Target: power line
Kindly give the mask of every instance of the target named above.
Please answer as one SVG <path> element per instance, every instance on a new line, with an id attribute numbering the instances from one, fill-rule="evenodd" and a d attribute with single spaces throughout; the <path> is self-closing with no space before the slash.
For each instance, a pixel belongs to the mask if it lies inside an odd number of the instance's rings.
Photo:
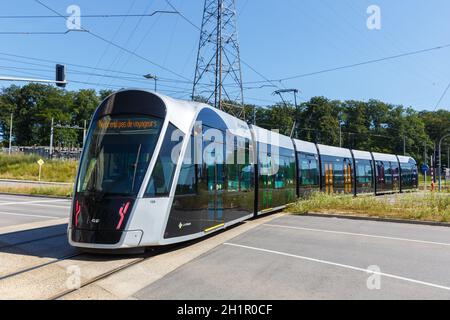
<path id="1" fill-rule="evenodd" d="M 120 49 L 145 61 L 154 65 L 159 68 L 179 77 L 186 80 L 190 80 L 182 75 L 181 75 L 176 72 L 169 69 L 155 62 L 124 47 L 103 37 L 98 34 L 86 29 L 85 28 L 81 26 L 77 26 L 79 29 L 84 31 L 90 34 L 94 37 L 100 40 L 110 44 Z M 36 2 L 54 13 L 64 19 L 66 19 L 64 15 L 61 14 L 57 11 L 53 9 L 39 0 L 33 0 Z"/>
<path id="2" fill-rule="evenodd" d="M 54 64 L 63 64 L 77 68 L 101 71 L 113 72 L 118 74 L 122 74 L 128 76 L 134 76 L 135 78 L 120 76 L 114 76 L 120 79 L 141 79 L 143 75 L 142 74 L 122 71 L 107 69 L 103 68 L 65 62 L 39 58 L 20 55 L 2 52 L 0 52 L 0 55 L 28 60 L 43 62 L 51 64 L 52 65 L 47 65 L 39 63 L 35 63 L 27 61 L 23 61 L 1 57 L 0 56 L 0 60 L 4 60 L 28 65 L 32 65 L 47 68 L 52 71 L 54 71 Z M 161 77 L 159 77 L 158 80 L 160 82 L 173 83 L 186 84 L 190 84 L 193 82 L 183 80 Z M 84 71 L 75 70 L 70 73 L 89 75 L 101 77 L 115 77 L 108 75 Z M 211 84 L 203 84 L 203 83 L 199 85 L 206 86 L 211 86 Z"/>
<path id="3" fill-rule="evenodd" d="M 166 0 L 166 3 L 175 11 L 187 22 L 192 26 L 195 28 L 199 31 L 201 31 L 201 28 L 199 27 L 189 19 L 182 13 L 173 6 L 169 0 Z"/>
<path id="4" fill-rule="evenodd" d="M 0 32 L 0 35 L 65 35 L 71 32 L 85 32 L 82 30 L 69 30 L 62 32 L 42 31 L 36 31 L 38 32 L 32 31 L 33 32 L 25 31 L 10 31 Z"/>
<path id="5" fill-rule="evenodd" d="M 433 111 L 436 111 L 442 101 L 446 95 L 448 91 L 450 88 L 450 83 L 449 83 L 442 94 Z"/>
<path id="6" fill-rule="evenodd" d="M 445 44 L 445 45 L 413 51 L 395 55 L 356 63 L 337 67 L 326 69 L 321 70 L 313 72 L 301 74 L 283 78 L 270 80 L 276 82 L 281 82 L 300 78 L 307 77 L 320 74 L 327 73 L 340 70 L 352 68 L 365 65 L 376 63 L 384 61 L 397 59 L 402 57 L 411 56 L 423 53 L 444 49 L 450 47 L 450 44 Z M 247 82 L 246 84 L 262 83 L 262 81 L 256 81 L 254 82 Z"/>
<path id="7" fill-rule="evenodd" d="M 95 67 L 98 67 L 105 56 L 109 50 L 111 44 L 108 43 L 105 48 L 102 54 L 97 61 Z M 127 19 L 123 18 L 120 24 L 116 30 L 112 38 L 111 37 L 111 41 L 114 41 L 122 28 L 126 20 Z M 129 14 L 134 6 L 136 2 L 136 0 L 133 0 L 127 12 L 127 14 Z M 87 80 L 88 82 L 91 78 L 91 77 L 90 75 Z"/>
<path id="8" fill-rule="evenodd" d="M 124 18 L 133 17 L 151 17 L 157 14 L 175 14 L 178 12 L 163 10 L 157 10 L 153 12 L 148 14 L 93 14 L 87 15 L 83 14 L 82 16 L 74 16 L 62 15 L 62 17 L 66 18 L 80 18 L 78 17 L 87 18 L 119 18 L 126 17 Z M 55 18 L 59 18 L 59 16 L 49 15 L 4 15 L 0 17 L 0 19 L 38 19 Z"/>
<path id="9" fill-rule="evenodd" d="M 131 33 L 127 38 L 127 40 L 124 46 L 126 47 L 131 40 L 134 36 L 137 30 L 141 24 L 143 20 L 142 16 L 137 22 L 134 27 Z M 118 64 L 118 60 L 119 62 L 123 52 L 118 52 L 118 53 L 109 67 L 110 68 L 117 62 Z M 126 61 L 119 70 L 122 71 L 128 63 L 131 58 L 131 55 L 129 55 L 127 60 Z M 144 12 L 148 10 L 149 10 L 153 3 L 149 1 L 149 4 L 145 7 Z M 132 49 L 133 54 L 137 51 L 138 47 L 135 47 L 133 51 Z M 156 20 L 155 19 L 154 24 L 159 20 L 161 16 L 158 16 Z M 107 83 L 111 83 L 114 81 L 110 81 Z"/>

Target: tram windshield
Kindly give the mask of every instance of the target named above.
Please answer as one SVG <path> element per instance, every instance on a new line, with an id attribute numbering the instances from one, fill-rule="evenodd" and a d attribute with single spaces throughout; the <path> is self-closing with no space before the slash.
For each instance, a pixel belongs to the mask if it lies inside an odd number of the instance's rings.
<path id="1" fill-rule="evenodd" d="M 147 116 L 121 116 L 108 115 L 97 120 L 87 139 L 77 186 L 77 192 L 92 192 L 104 194 L 130 196 L 138 193 L 154 151 L 161 130 L 163 119 Z"/>

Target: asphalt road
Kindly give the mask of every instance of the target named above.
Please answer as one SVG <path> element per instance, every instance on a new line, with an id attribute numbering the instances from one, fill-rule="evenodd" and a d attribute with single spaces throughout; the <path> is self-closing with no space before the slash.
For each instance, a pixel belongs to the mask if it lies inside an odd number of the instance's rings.
<path id="1" fill-rule="evenodd" d="M 450 299 L 450 228 L 446 227 L 319 217 L 283 216 L 255 228 L 234 238 L 184 265 L 133 295 L 136 299 Z"/>
<path id="2" fill-rule="evenodd" d="M 221 242 L 213 249 L 183 264 L 170 273 L 133 294 L 131 298 L 144 299 L 361 299 L 450 299 L 450 228 L 446 227 L 320 217 L 288 216 L 276 218 Z M 70 200 L 21 196 L 0 195 L 0 228 L 69 217 Z M 64 232 L 65 225 L 51 231 L 57 233 Z M 131 280 L 135 280 L 136 274 L 131 274 Z"/>
<path id="3" fill-rule="evenodd" d="M 66 218 L 69 216 L 70 206 L 70 200 L 38 197 L 20 196 L 16 196 L 0 194 L 0 228 L 49 220 L 54 219 Z"/>

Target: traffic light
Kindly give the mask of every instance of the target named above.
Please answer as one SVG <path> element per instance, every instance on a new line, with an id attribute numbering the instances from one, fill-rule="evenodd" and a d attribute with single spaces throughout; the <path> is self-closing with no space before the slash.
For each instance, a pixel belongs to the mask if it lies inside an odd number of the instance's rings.
<path id="1" fill-rule="evenodd" d="M 439 150 L 435 150 L 434 155 L 434 162 L 436 169 L 439 166 L 440 156 Z"/>
<path id="2" fill-rule="evenodd" d="M 65 65 L 57 64 L 56 67 L 56 86 L 61 87 L 65 87 L 66 85 L 66 84 Z"/>

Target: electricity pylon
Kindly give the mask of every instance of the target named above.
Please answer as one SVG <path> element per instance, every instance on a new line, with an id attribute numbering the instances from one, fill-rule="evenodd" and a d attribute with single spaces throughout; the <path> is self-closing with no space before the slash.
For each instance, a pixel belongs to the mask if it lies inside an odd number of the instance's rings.
<path id="1" fill-rule="evenodd" d="M 193 88 L 192 95 L 192 100 L 201 99 L 206 99 L 207 102 L 219 109 L 232 114 L 237 117 L 245 120 L 242 76 L 236 18 L 235 0 L 205 0 L 201 30 Z"/>

